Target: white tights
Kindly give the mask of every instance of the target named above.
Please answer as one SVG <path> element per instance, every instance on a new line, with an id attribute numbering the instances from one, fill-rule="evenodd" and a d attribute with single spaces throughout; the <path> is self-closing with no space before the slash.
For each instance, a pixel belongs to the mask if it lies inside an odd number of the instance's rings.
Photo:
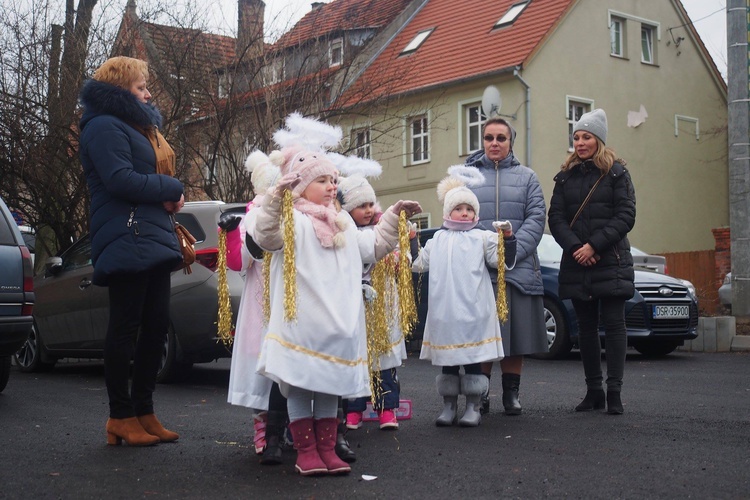
<path id="1" fill-rule="evenodd" d="M 292 386 L 288 386 L 287 404 L 290 423 L 305 418 L 313 417 L 316 420 L 324 418 L 333 418 L 337 417 L 338 403 L 338 396 L 324 393 L 316 392 Z"/>

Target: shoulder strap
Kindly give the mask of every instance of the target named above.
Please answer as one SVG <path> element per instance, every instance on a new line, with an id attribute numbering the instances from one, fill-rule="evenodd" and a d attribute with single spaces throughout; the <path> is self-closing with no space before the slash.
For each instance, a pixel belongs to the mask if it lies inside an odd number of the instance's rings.
<path id="1" fill-rule="evenodd" d="M 574 223 L 575 223 L 585 207 L 588 203 L 594 192 L 603 178 L 604 178 L 606 174 L 602 174 L 593 186 L 584 200 L 580 206 L 577 212 L 574 217 L 570 223 L 569 227 L 573 227 Z"/>

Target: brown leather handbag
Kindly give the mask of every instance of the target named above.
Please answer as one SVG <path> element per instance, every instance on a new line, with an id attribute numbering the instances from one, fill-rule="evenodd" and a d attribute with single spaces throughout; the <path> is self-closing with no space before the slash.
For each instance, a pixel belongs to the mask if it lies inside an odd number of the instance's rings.
<path id="1" fill-rule="evenodd" d="M 183 269 L 185 274 L 192 274 L 191 266 L 196 260 L 196 254 L 194 246 L 196 239 L 184 226 L 175 221 L 175 231 L 183 258 L 183 261 L 175 269 L 175 271 Z"/>

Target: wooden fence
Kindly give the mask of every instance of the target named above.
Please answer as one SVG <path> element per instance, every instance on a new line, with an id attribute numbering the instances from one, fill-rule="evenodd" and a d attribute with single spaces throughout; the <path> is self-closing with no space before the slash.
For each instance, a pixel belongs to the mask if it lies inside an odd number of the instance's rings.
<path id="1" fill-rule="evenodd" d="M 719 313 L 721 308 L 718 299 L 718 289 L 721 284 L 720 280 L 724 277 L 717 277 L 714 250 L 671 253 L 662 254 L 666 257 L 668 275 L 688 280 L 695 286 L 698 298 L 701 315 L 714 315 Z"/>

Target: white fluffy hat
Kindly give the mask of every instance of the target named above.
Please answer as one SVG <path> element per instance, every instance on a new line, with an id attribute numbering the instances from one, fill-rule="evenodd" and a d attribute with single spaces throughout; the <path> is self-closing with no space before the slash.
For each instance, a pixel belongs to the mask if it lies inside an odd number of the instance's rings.
<path id="1" fill-rule="evenodd" d="M 345 211 L 349 212 L 365 203 L 376 203 L 376 196 L 374 190 L 364 176 L 357 174 L 347 177 L 343 177 L 339 178 L 338 187 L 342 207 Z"/>
<path id="2" fill-rule="evenodd" d="M 451 211 L 457 206 L 464 203 L 469 205 L 475 210 L 475 220 L 479 219 L 479 203 L 477 197 L 466 185 L 474 187 L 484 183 L 484 176 L 476 168 L 463 165 L 455 165 L 448 169 L 449 176 L 440 181 L 437 187 L 438 201 L 443 204 L 443 215 L 444 219 L 449 219 Z"/>
<path id="3" fill-rule="evenodd" d="M 382 172 L 382 166 L 376 161 L 352 155 L 345 156 L 334 153 L 329 153 L 329 156 L 334 164 L 345 177 L 339 179 L 338 188 L 339 199 L 344 210 L 348 212 L 361 205 L 368 202 L 377 203 L 376 196 L 374 190 L 367 180 L 367 177 L 378 177 Z"/>
<path id="4" fill-rule="evenodd" d="M 247 158 L 245 162 L 245 170 L 251 174 L 251 181 L 256 195 L 265 194 L 269 187 L 273 186 L 280 177 L 281 172 L 278 166 L 271 161 L 269 157 L 259 150 L 254 150 Z"/>

